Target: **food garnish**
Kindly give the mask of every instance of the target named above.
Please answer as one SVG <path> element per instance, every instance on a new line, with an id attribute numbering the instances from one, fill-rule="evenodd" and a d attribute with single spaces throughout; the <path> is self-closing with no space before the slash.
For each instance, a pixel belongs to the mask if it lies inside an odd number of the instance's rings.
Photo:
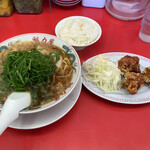
<path id="1" fill-rule="evenodd" d="M 100 55 L 94 59 L 93 60 L 89 62 L 83 63 L 83 66 L 86 71 L 85 75 L 84 73 L 83 75 L 86 80 L 91 82 L 95 84 L 94 85 L 102 90 L 107 93 L 113 93 L 119 91 L 121 88 L 121 72 L 118 68 L 116 64 L 109 60 L 105 58 L 104 58 Z"/>
<path id="2" fill-rule="evenodd" d="M 28 87 L 38 86 L 42 86 L 43 85 L 50 81 L 51 74 L 52 76 L 56 70 L 56 64 L 59 60 L 60 58 L 59 53 L 58 51 L 54 52 L 51 52 L 47 55 L 40 52 L 42 50 L 35 48 L 32 49 L 27 51 L 15 51 L 8 53 L 7 59 L 3 62 L 3 71 L 1 74 L 1 78 L 3 82 L 8 85 L 10 89 L 8 90 L 21 91 L 28 90 Z"/>

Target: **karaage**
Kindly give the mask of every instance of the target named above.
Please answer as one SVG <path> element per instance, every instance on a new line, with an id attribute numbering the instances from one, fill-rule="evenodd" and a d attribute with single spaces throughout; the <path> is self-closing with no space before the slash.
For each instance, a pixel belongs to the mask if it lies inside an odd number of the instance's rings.
<path id="1" fill-rule="evenodd" d="M 132 72 L 128 72 L 126 73 L 125 74 L 125 79 L 122 85 L 123 85 L 123 89 L 124 87 L 128 92 L 132 94 L 136 94 L 138 90 L 143 84 L 144 82 L 143 75 L 142 75 L 139 73 Z"/>
<path id="2" fill-rule="evenodd" d="M 148 68 L 145 68 L 142 74 L 143 74 L 144 81 L 150 86 L 150 67 L 146 67 Z"/>
<path id="3" fill-rule="evenodd" d="M 139 58 L 135 56 L 129 56 L 127 55 L 125 56 L 118 61 L 118 67 L 121 71 L 121 72 L 125 73 L 130 72 L 141 73 L 139 61 Z"/>

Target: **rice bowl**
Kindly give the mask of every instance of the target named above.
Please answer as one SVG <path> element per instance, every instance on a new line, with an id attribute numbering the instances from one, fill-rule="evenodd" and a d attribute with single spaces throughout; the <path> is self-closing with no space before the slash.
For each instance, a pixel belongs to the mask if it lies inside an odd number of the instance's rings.
<path id="1" fill-rule="evenodd" d="M 76 50 L 80 50 L 90 45 L 91 45 L 97 41 L 98 41 L 101 36 L 102 32 L 101 28 L 97 22 L 87 17 L 79 16 L 71 16 L 73 17 L 69 17 L 62 20 L 56 25 L 55 32 L 56 36 L 61 39 L 65 41 L 74 47 Z"/>

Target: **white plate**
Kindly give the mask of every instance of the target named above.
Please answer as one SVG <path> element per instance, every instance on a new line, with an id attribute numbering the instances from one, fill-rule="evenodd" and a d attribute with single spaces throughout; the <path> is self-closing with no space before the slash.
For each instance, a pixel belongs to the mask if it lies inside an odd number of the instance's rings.
<path id="1" fill-rule="evenodd" d="M 93 93 L 98 96 L 111 101 L 119 103 L 130 104 L 142 104 L 150 102 L 150 87 L 149 87 L 145 84 L 139 89 L 137 93 L 133 95 L 131 94 L 127 91 L 125 89 L 121 89 L 122 92 L 117 93 L 113 94 L 104 93 L 103 91 L 98 88 L 95 87 L 91 82 L 87 82 L 82 75 L 82 80 L 82 81 L 85 87 Z M 143 71 L 145 67 L 149 67 L 150 65 L 150 59 L 135 54 L 118 52 L 115 52 L 111 53 L 107 53 L 101 54 L 103 57 L 108 58 L 117 64 L 118 60 L 126 55 L 135 56 L 139 57 L 140 59 L 140 67 L 141 71 Z M 98 56 L 96 56 L 91 58 L 86 61 L 85 62 L 85 63 L 90 61 L 96 57 Z M 84 73 L 84 70 L 82 66 L 82 74 Z"/>
<path id="2" fill-rule="evenodd" d="M 61 118 L 68 113 L 75 104 L 77 101 L 81 91 L 82 85 L 81 76 L 74 90 L 60 103 L 53 107 L 48 109 L 41 112 L 39 112 L 31 114 L 20 114 L 19 118 L 12 123 L 11 124 L 9 127 L 17 129 L 34 129 L 46 126 L 51 124 L 55 122 Z"/>

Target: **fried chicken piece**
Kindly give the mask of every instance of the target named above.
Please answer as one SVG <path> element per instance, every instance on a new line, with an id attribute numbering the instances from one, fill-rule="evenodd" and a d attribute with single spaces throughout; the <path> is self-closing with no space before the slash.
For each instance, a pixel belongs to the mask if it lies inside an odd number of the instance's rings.
<path id="1" fill-rule="evenodd" d="M 124 89 L 125 88 L 129 93 L 134 94 L 136 94 L 138 90 L 143 84 L 144 82 L 143 75 L 142 75 L 139 73 L 131 72 L 127 72 L 125 75 L 125 79 L 122 85 Z"/>
<path id="2" fill-rule="evenodd" d="M 142 74 L 145 82 L 150 86 L 150 67 L 146 67 L 148 68 L 145 68 Z"/>
<path id="3" fill-rule="evenodd" d="M 121 71 L 121 72 L 125 73 L 128 72 L 132 72 L 141 73 L 139 61 L 139 58 L 135 56 L 129 56 L 127 55 L 125 56 L 118 61 L 118 67 Z"/>

